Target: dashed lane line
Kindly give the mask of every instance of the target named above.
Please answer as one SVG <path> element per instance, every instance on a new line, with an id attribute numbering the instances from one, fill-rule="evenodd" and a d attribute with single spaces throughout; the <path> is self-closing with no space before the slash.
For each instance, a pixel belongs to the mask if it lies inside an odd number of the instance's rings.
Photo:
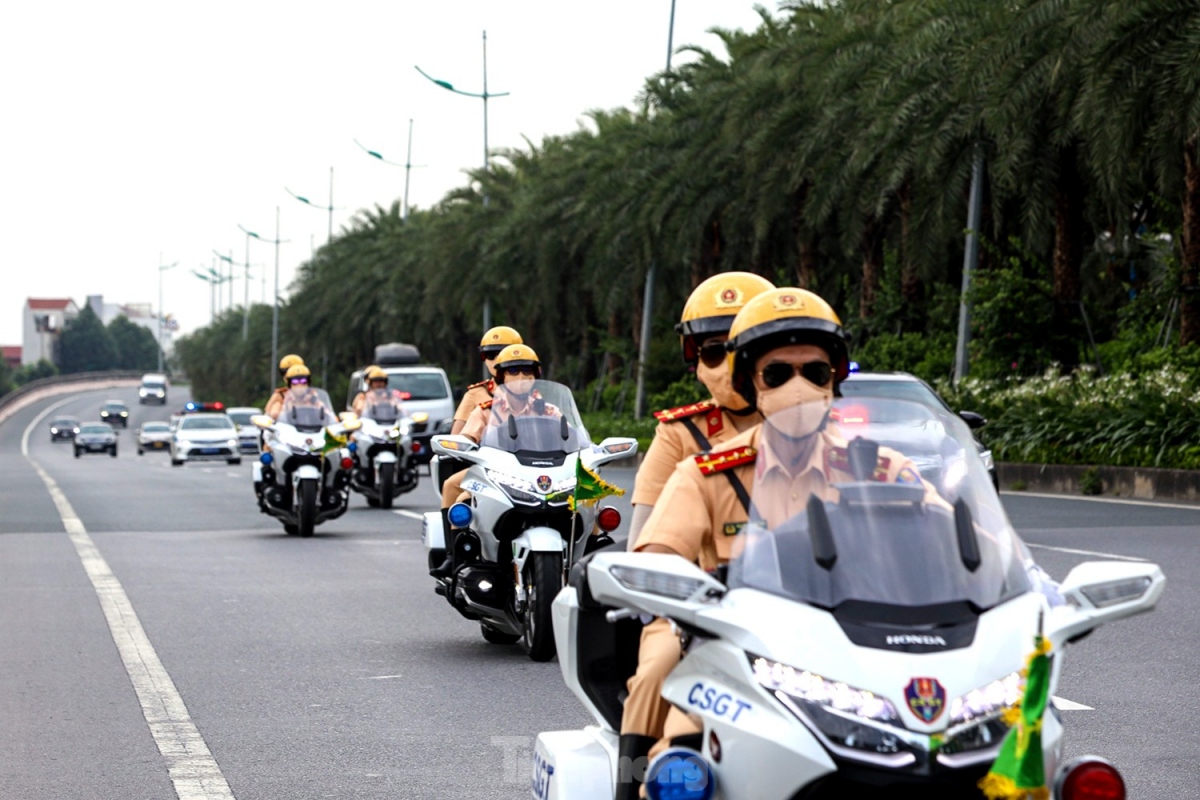
<path id="1" fill-rule="evenodd" d="M 424 521 L 424 515 L 418 512 L 414 512 L 406 509 L 394 509 L 392 513 L 419 521 Z"/>
<path id="2" fill-rule="evenodd" d="M 187 708 L 144 631 L 128 597 L 55 480 L 30 456 L 28 444 L 32 432 L 51 412 L 76 398 L 69 398 L 48 407 L 29 424 L 22 438 L 21 451 L 46 485 L 69 537 L 95 590 L 115 644 L 136 694 L 151 733 L 164 760 L 178 800 L 235 800 L 232 792 L 200 733 L 190 718 Z"/>
<path id="3" fill-rule="evenodd" d="M 1126 561 L 1148 563 L 1148 559 L 1139 557 L 1095 551 L 1051 546 L 1026 542 L 1029 547 L 1064 553 L 1079 555 L 1092 556 Z"/>
<path id="4" fill-rule="evenodd" d="M 1055 707 L 1061 711 L 1085 711 L 1096 710 L 1092 707 L 1055 696 L 1053 696 L 1052 701 Z"/>

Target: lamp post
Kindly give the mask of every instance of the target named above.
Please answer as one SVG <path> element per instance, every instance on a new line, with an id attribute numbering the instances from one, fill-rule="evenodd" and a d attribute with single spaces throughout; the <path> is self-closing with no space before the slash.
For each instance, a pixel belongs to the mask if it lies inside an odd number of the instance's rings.
<path id="1" fill-rule="evenodd" d="M 489 93 L 487 86 L 486 31 L 483 31 L 483 93 L 468 92 L 457 89 L 449 82 L 434 78 L 416 66 L 417 71 L 432 82 L 451 92 L 470 97 L 482 98 L 483 104 L 483 120 L 484 170 L 485 176 L 490 170 L 490 156 L 488 144 L 488 98 L 507 96 L 508 92 Z M 483 331 L 489 330 L 491 324 L 490 297 L 485 293 L 483 315 Z M 483 186 L 483 205 L 486 211 L 488 202 L 486 179 Z M 488 377 L 485 367 L 484 378 Z"/>
<path id="2" fill-rule="evenodd" d="M 413 119 L 409 119 L 409 124 L 406 163 L 401 164 L 387 160 L 382 154 L 377 151 L 369 149 L 356 139 L 355 143 L 369 155 L 382 162 L 396 166 L 401 166 L 405 168 L 405 179 L 402 212 L 402 221 L 407 221 L 410 178 L 411 168 L 415 165 L 411 164 L 412 141 Z"/>
<path id="3" fill-rule="evenodd" d="M 179 262 L 177 261 L 171 264 L 167 265 L 162 264 L 162 253 L 160 252 L 158 271 L 159 295 L 158 320 L 157 325 L 158 335 L 157 339 L 158 349 L 158 372 L 163 373 L 163 292 L 162 273 L 177 266 Z"/>
<path id="4" fill-rule="evenodd" d="M 243 337 L 243 341 L 247 340 L 248 336 L 249 292 L 249 282 L 251 277 L 249 271 L 249 236 L 247 236 L 246 253 L 246 261 L 240 263 L 233 260 L 231 255 L 227 256 L 213 250 L 218 259 L 227 263 L 230 268 L 230 281 L 233 281 L 232 272 L 234 267 L 242 267 L 244 271 Z M 231 302 L 230 306 L 232 307 L 233 286 L 231 284 L 230 291 Z"/>
<path id="5" fill-rule="evenodd" d="M 641 419 L 645 412 L 645 381 L 646 365 L 649 358 L 650 340 L 652 333 L 654 290 L 656 278 L 656 265 L 652 253 L 645 279 L 639 349 L 636 376 L 635 402 L 634 415 L 635 419 Z M 670 73 L 673 50 L 673 31 L 675 15 L 675 0 L 672 0 L 669 23 L 666 72 Z"/>
<path id="6" fill-rule="evenodd" d="M 210 287 L 210 324 L 215 320 L 216 306 L 216 290 L 217 286 L 224 282 L 225 278 L 218 273 L 215 269 L 210 268 L 206 271 L 195 269 L 191 270 L 192 274 L 197 278 L 207 283 Z"/>
<path id="7" fill-rule="evenodd" d="M 328 228 L 327 243 L 331 241 L 332 237 L 333 213 L 335 209 L 333 202 L 333 179 L 334 169 L 331 165 L 330 169 L 329 202 L 329 206 L 321 206 L 316 204 L 306 197 L 296 194 L 286 187 L 285 190 L 294 198 L 311 207 L 328 212 Z"/>
<path id="8" fill-rule="evenodd" d="M 255 232 L 249 230 L 239 224 L 238 227 L 249 236 L 262 242 L 274 245 L 275 251 L 273 311 L 272 322 L 272 338 L 271 361 L 269 367 L 268 388 L 274 383 L 274 375 L 277 361 L 278 343 L 279 282 L 279 245 L 288 241 L 280 239 L 280 208 L 276 206 L 276 230 L 274 239 L 267 239 Z"/>

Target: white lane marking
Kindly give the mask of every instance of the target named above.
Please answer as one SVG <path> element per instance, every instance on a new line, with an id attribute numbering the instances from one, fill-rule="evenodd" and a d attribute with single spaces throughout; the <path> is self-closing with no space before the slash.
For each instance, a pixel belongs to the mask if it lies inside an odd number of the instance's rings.
<path id="1" fill-rule="evenodd" d="M 402 675 L 385 675 L 381 676 L 374 676 L 366 678 L 369 680 L 378 680 L 393 679 L 402 678 Z"/>
<path id="2" fill-rule="evenodd" d="M 1069 500 L 1142 506 L 1157 508 L 1167 508 L 1200 511 L 1200 504 L 1186 504 L 1104 497 L 1092 497 L 1005 490 L 999 493 L 1006 496 L 1018 497 L 1025 496 L 1046 499 Z"/>
<path id="3" fill-rule="evenodd" d="M 22 438 L 21 451 L 47 487 L 69 537 L 95 590 L 113 639 L 136 694 L 151 733 L 165 762 L 177 796 L 181 800 L 234 800 L 234 796 L 200 733 L 190 718 L 187 708 L 149 640 L 126 593 L 86 531 L 85 527 L 56 482 L 29 454 L 28 442 L 33 429 L 56 409 L 76 398 L 68 398 L 47 408 L 28 425 Z"/>
<path id="4" fill-rule="evenodd" d="M 418 512 L 414 512 L 406 509 L 395 509 L 392 513 L 419 521 L 424 521 L 424 515 Z"/>
<path id="5" fill-rule="evenodd" d="M 1096 551 L 1059 547 L 1037 544 L 1026 542 L 1029 547 L 1071 554 L 1093 556 L 1127 561 L 1148 563 L 1150 561 L 1144 558 Z"/>
<path id="6" fill-rule="evenodd" d="M 1078 703 L 1055 696 L 1053 696 L 1052 701 L 1055 707 L 1061 711 L 1081 711 L 1094 710 L 1094 708 L 1089 706 Z"/>

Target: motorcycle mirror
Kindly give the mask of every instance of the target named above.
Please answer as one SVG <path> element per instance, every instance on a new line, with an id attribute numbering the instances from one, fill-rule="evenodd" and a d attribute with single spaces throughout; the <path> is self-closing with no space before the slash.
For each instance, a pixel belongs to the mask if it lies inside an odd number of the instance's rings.
<path id="1" fill-rule="evenodd" d="M 260 428 L 267 429 L 274 428 L 275 420 L 267 415 L 254 415 L 251 419 L 251 423 Z"/>
<path id="2" fill-rule="evenodd" d="M 429 417 L 428 413 L 424 412 L 417 412 L 410 417 L 415 422 L 419 423 L 423 423 L 428 421 Z"/>
<path id="3" fill-rule="evenodd" d="M 972 516 L 969 508 L 963 499 L 959 498 L 954 505 L 954 511 L 955 523 L 958 545 L 961 561 L 968 571 L 975 572 L 981 564 L 981 557 L 977 533 L 974 528 Z"/>
<path id="4" fill-rule="evenodd" d="M 807 506 L 807 512 L 811 547 L 816 563 L 827 571 L 831 570 L 837 559 L 837 553 L 830 524 L 825 509 L 824 502 L 814 494 L 810 496 Z"/>
<path id="5" fill-rule="evenodd" d="M 975 412 L 969 411 L 960 411 L 959 415 L 967 424 L 970 429 L 974 430 L 983 427 L 988 422 L 983 416 Z"/>
<path id="6" fill-rule="evenodd" d="M 338 418 L 343 421 L 346 421 L 357 417 L 356 413 L 352 411 L 344 411 L 338 414 Z"/>
<path id="7" fill-rule="evenodd" d="M 353 418 L 345 419 L 342 425 L 346 431 L 353 431 L 361 428 L 362 424 L 361 420 L 356 417 L 351 417 Z"/>

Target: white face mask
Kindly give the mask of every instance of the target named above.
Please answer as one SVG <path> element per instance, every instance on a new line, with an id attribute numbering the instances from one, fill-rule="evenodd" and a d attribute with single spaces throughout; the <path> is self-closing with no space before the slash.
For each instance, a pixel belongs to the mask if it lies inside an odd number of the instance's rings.
<path id="1" fill-rule="evenodd" d="M 758 390 L 758 408 L 771 426 L 788 437 L 799 438 L 811 435 L 820 429 L 825 420 L 833 400 L 832 384 L 825 388 L 817 387 L 797 375 L 789 381 L 776 389 Z"/>
<path id="2" fill-rule="evenodd" d="M 733 389 L 730 375 L 728 371 L 726 361 L 716 368 L 707 367 L 703 362 L 699 362 L 696 369 L 697 378 L 703 383 L 720 406 L 731 411 L 739 411 L 749 407 L 749 403 Z"/>
<path id="3" fill-rule="evenodd" d="M 533 377 L 522 375 L 515 375 L 507 378 L 504 383 L 506 390 L 520 397 L 524 397 L 533 389 L 534 381 Z"/>

